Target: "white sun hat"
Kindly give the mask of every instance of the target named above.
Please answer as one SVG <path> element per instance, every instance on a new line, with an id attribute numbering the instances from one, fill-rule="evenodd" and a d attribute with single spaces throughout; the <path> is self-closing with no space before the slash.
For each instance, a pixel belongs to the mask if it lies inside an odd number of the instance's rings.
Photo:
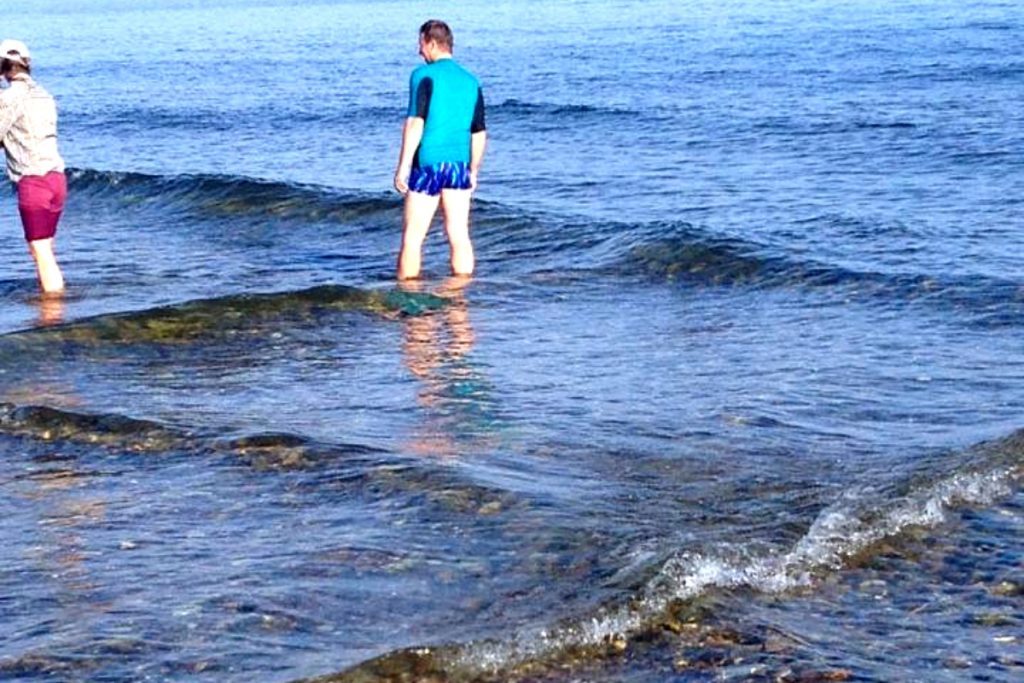
<path id="1" fill-rule="evenodd" d="M 4 39 L 0 44 L 0 59 L 7 59 L 18 63 L 23 66 L 27 66 L 27 62 L 31 59 L 30 53 L 26 45 L 21 41 L 13 39 Z"/>

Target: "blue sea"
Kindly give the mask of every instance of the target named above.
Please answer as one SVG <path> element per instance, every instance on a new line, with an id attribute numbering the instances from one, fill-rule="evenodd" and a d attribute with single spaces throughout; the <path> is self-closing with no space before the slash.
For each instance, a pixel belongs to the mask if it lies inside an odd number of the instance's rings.
<path id="1" fill-rule="evenodd" d="M 1024 659 L 1024 5 L 1004 0 L 506 0 L 420 3 L 385 0 L 25 0 L 5 6 L 0 32 L 30 45 L 36 77 L 57 99 L 71 194 L 56 244 L 69 289 L 63 301 L 40 300 L 11 192 L 0 200 L 0 681 L 421 682 L 647 683 L 706 681 L 1022 681 Z M 447 245 L 439 223 L 426 244 L 424 280 L 401 287 L 394 279 L 402 207 L 391 187 L 420 23 L 436 16 L 453 25 L 456 58 L 483 82 L 490 142 L 472 211 L 478 270 L 469 284 L 448 278 Z"/>

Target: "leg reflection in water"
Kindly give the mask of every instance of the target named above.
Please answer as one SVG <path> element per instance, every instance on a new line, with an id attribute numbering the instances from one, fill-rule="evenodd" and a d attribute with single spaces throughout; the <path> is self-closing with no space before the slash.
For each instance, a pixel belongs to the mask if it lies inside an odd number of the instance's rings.
<path id="1" fill-rule="evenodd" d="M 61 295 L 56 295 L 45 293 L 40 295 L 38 302 L 38 308 L 37 325 L 44 326 L 56 325 L 63 322 L 64 314 L 64 297 Z"/>
<path id="2" fill-rule="evenodd" d="M 438 457 L 456 456 L 487 449 L 494 435 L 493 400 L 480 367 L 472 358 L 475 336 L 470 320 L 470 307 L 464 292 L 471 278 L 455 276 L 445 281 L 432 292 L 450 302 L 440 310 L 417 316 L 409 316 L 403 320 L 403 357 L 406 366 L 420 383 L 416 398 L 424 419 L 411 436 L 409 448 L 413 453 Z M 401 285 L 406 291 L 421 292 L 425 289 L 423 281 L 407 281 Z"/>

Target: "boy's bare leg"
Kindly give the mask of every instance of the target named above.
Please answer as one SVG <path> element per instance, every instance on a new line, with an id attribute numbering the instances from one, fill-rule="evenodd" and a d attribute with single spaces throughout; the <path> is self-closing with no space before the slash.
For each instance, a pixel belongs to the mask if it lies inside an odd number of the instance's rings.
<path id="1" fill-rule="evenodd" d="M 405 196 L 402 243 L 398 263 L 398 271 L 397 275 L 400 280 L 416 278 L 420 275 L 423 243 L 429 230 L 440 200 L 440 196 L 433 196 L 423 193 L 408 191 Z"/>
<path id="2" fill-rule="evenodd" d="M 449 241 L 451 266 L 452 274 L 458 276 L 471 276 L 475 267 L 475 259 L 473 247 L 470 237 L 469 220 L 472 190 L 443 189 L 441 195 L 447 235 Z"/>

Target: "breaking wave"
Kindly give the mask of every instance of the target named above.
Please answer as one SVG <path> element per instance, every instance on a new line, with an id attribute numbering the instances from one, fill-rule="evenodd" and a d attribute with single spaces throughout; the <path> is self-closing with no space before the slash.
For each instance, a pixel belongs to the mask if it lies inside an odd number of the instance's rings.
<path id="1" fill-rule="evenodd" d="M 933 529 L 944 523 L 958 507 L 989 504 L 1011 495 L 1024 475 L 1024 431 L 971 450 L 968 466 L 930 481 L 902 481 L 886 491 L 851 492 L 820 512 L 802 536 L 788 548 L 767 549 L 741 546 L 696 550 L 682 549 L 661 561 L 635 596 L 587 614 L 569 618 L 551 627 L 517 633 L 506 640 L 400 650 L 316 681 L 343 683 L 388 680 L 389 670 L 411 672 L 444 680 L 521 680 L 526 673 L 557 668 L 566 663 L 623 653 L 632 640 L 665 628 L 673 630 L 684 607 L 713 593 L 751 590 L 762 593 L 781 593 L 797 589 L 810 589 L 827 575 L 869 558 L 882 541 L 898 542 L 901 535 L 915 529 Z"/>

